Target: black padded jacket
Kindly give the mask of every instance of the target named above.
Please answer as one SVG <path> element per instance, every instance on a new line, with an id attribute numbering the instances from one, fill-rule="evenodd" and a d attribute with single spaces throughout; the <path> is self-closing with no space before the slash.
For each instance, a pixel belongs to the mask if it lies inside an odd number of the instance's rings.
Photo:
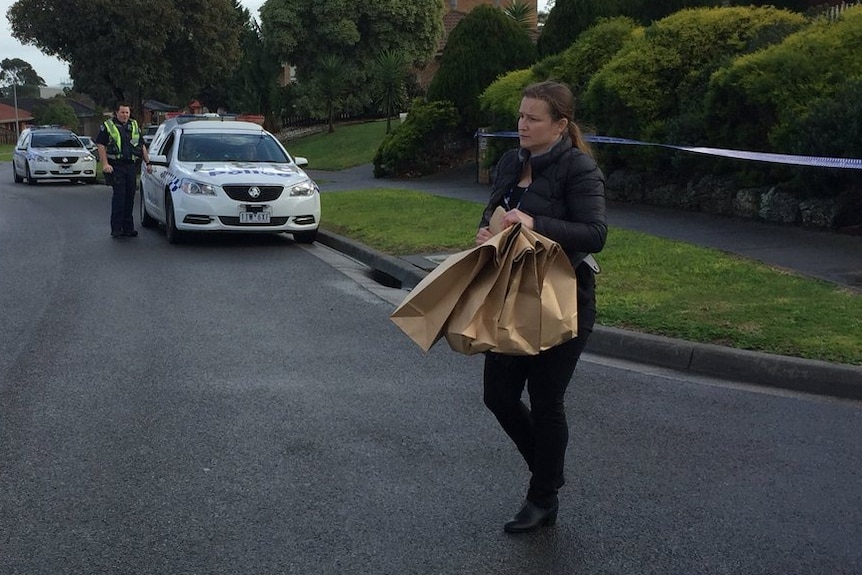
<path id="1" fill-rule="evenodd" d="M 565 137 L 547 153 L 529 158 L 532 170 L 532 182 L 520 200 L 520 209 L 534 218 L 534 230 L 560 244 L 572 262 L 573 267 L 577 267 L 587 253 L 599 253 L 605 244 L 607 232 L 604 176 L 592 158 L 573 146 L 569 138 Z M 521 150 L 510 150 L 503 155 L 498 163 L 494 182 L 489 202 L 484 211 L 480 227 L 487 226 L 494 209 L 503 204 L 504 198 L 520 179 L 523 167 L 523 158 L 526 154 Z"/>

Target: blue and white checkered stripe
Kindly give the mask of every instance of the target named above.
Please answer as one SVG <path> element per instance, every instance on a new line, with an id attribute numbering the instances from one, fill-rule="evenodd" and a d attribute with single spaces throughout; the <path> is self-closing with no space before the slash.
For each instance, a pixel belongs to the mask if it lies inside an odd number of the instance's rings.
<path id="1" fill-rule="evenodd" d="M 180 178 L 173 174 L 169 174 L 168 188 L 172 194 L 180 189 L 181 178 Z"/>

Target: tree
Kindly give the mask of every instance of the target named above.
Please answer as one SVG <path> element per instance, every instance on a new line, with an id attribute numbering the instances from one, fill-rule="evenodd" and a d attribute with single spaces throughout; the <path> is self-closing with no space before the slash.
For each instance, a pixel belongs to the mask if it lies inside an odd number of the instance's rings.
<path id="1" fill-rule="evenodd" d="M 45 105 L 36 108 L 33 113 L 35 123 L 41 125 L 58 125 L 74 131 L 78 129 L 79 121 L 74 110 L 62 97 L 52 99 Z"/>
<path id="2" fill-rule="evenodd" d="M 39 87 L 45 86 L 45 82 L 35 71 L 29 63 L 18 58 L 5 58 L 0 63 L 0 83 L 5 86 L 10 87 L 14 84 L 18 97 L 39 97 Z M 11 96 L 12 90 L 8 90 Z"/>
<path id="3" fill-rule="evenodd" d="M 385 114 L 387 122 L 386 129 L 387 135 L 391 130 L 391 117 L 404 106 L 406 99 L 405 83 L 407 75 L 408 62 L 402 53 L 387 49 L 376 58 L 374 72 L 378 93 L 377 102 L 381 111 Z"/>
<path id="4" fill-rule="evenodd" d="M 474 9 L 458 23 L 450 34 L 441 59 L 440 67 L 429 88 L 428 96 L 429 100 L 448 100 L 454 104 L 461 116 L 461 126 L 469 130 L 474 129 L 482 123 L 478 99 L 483 90 L 500 75 L 510 71 L 530 66 L 536 60 L 536 49 L 527 32 L 501 10 L 487 5 L 480 5 Z"/>
<path id="5" fill-rule="evenodd" d="M 222 77 L 211 79 L 208 84 L 201 89 L 199 97 L 202 103 L 210 109 L 224 109 L 232 112 L 262 114 L 265 118 L 265 125 L 269 128 L 275 128 L 275 117 L 278 95 L 277 77 L 281 69 L 280 61 L 273 56 L 269 47 L 265 42 L 260 26 L 248 10 L 237 0 L 233 0 L 235 24 L 240 30 L 240 57 L 232 69 Z"/>
<path id="6" fill-rule="evenodd" d="M 13 36 L 23 43 L 34 45 L 44 53 L 68 62 L 76 89 L 90 94 L 100 103 L 112 106 L 123 99 L 138 105 L 146 96 L 166 100 L 191 98 L 210 78 L 222 76 L 231 69 L 239 56 L 239 27 L 235 25 L 231 0 L 128 0 L 120 4 L 109 0 L 17 0 L 7 12 Z"/>
<path id="7" fill-rule="evenodd" d="M 443 3 L 439 0 L 362 0 L 267 0 L 261 9 L 261 26 L 265 40 L 273 49 L 273 55 L 278 61 L 296 66 L 299 86 L 312 80 L 322 56 L 333 55 L 341 58 L 346 68 L 344 105 L 353 109 L 362 109 L 373 101 L 372 87 L 368 80 L 372 76 L 377 56 L 388 50 L 402 53 L 410 65 L 423 66 L 433 57 L 442 34 Z M 314 101 L 300 98 L 314 112 Z"/>

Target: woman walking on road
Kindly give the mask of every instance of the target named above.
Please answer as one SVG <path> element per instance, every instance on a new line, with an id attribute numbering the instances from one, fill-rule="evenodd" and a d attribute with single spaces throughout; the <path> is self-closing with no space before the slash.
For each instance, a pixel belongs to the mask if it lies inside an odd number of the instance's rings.
<path id="1" fill-rule="evenodd" d="M 476 244 L 482 244 L 492 236 L 488 228 L 491 215 L 499 205 L 507 210 L 503 225 L 520 224 L 559 243 L 571 261 L 577 277 L 578 337 L 533 356 L 517 356 L 486 352 L 484 366 L 484 401 L 521 453 L 531 473 L 525 501 L 512 520 L 503 525 L 506 532 L 529 532 L 541 527 L 555 524 L 558 511 L 558 490 L 564 485 L 564 462 L 568 439 L 568 427 L 564 403 L 565 393 L 581 353 L 593 328 L 596 314 L 594 268 L 584 258 L 604 248 L 607 232 L 603 175 L 593 159 L 574 117 L 574 97 L 567 86 L 554 82 L 542 82 L 527 87 L 523 92 L 519 112 L 518 128 L 520 148 L 505 153 L 498 162 L 497 176 L 476 237 Z M 529 396 L 529 408 L 521 399 L 526 385 Z"/>

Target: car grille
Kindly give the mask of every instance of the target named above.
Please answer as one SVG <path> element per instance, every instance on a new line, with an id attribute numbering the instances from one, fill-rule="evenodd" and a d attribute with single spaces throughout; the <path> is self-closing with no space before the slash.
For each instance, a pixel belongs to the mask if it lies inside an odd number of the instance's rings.
<path id="1" fill-rule="evenodd" d="M 80 158 L 73 156 L 56 156 L 51 158 L 54 163 L 66 165 L 76 163 Z"/>
<path id="2" fill-rule="evenodd" d="M 278 199 L 283 191 L 283 186 L 274 185 L 268 186 L 227 185 L 223 187 L 227 195 L 233 200 L 245 202 L 269 202 Z M 248 192 L 253 189 L 258 190 L 259 194 L 254 197 Z"/>
<path id="3" fill-rule="evenodd" d="M 239 217 L 225 216 L 218 216 L 221 223 L 225 225 L 248 227 L 262 227 L 281 226 L 286 224 L 289 218 L 287 217 L 272 217 L 270 223 L 254 223 L 250 224 L 246 223 L 240 223 Z"/>

